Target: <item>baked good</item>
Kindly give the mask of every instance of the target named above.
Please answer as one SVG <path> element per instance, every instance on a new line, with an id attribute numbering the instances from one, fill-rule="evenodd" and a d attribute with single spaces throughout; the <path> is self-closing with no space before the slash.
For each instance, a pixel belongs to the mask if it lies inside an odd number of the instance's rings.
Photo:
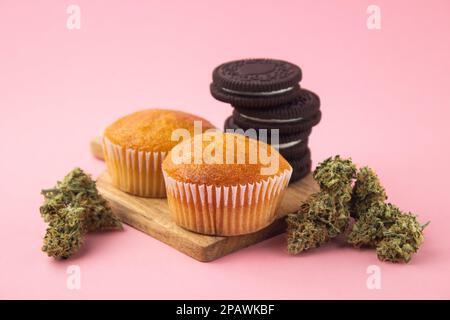
<path id="1" fill-rule="evenodd" d="M 234 118 L 231 116 L 225 120 L 224 125 L 224 131 L 231 130 L 235 131 L 239 133 L 245 132 L 244 133 L 251 138 L 259 139 L 266 143 L 273 144 L 271 140 L 272 131 L 270 129 L 260 130 L 265 128 L 251 127 L 242 127 L 236 124 Z M 307 128 L 309 129 L 302 131 L 293 133 L 285 134 L 281 134 L 279 131 L 278 140 L 274 143 L 284 144 L 289 143 L 295 141 L 305 141 L 311 133 L 312 128 Z"/>
<path id="2" fill-rule="evenodd" d="M 267 107 L 288 103 L 297 98 L 300 94 L 299 85 L 302 75 L 301 69 L 297 66 L 291 63 L 285 61 L 272 59 L 247 59 L 228 62 L 220 65 L 213 70 L 213 81 L 210 86 L 211 93 L 217 100 L 229 103 L 234 106 L 243 107 L 254 107 L 258 108 Z"/>
<path id="3" fill-rule="evenodd" d="M 164 181 L 161 169 L 161 164 L 167 154 L 179 141 L 179 137 L 172 138 L 172 133 L 178 129 L 186 129 L 190 136 L 215 127 L 210 122 L 191 114 L 179 111 L 160 109 L 149 109 L 136 112 L 123 117 L 106 128 L 103 135 L 104 155 L 108 170 L 111 176 L 113 184 L 123 191 L 135 195 L 145 197 L 166 197 Z M 201 123 L 201 128 L 194 130 L 194 121 Z"/>
<path id="4" fill-rule="evenodd" d="M 244 134 L 250 138 L 263 140 L 261 141 L 271 144 L 284 158 L 288 159 L 298 158 L 300 155 L 301 157 L 308 147 L 308 137 L 311 133 L 311 129 L 304 131 L 291 134 L 279 134 L 277 142 L 271 140 L 271 131 L 267 130 L 265 135 L 263 137 L 262 132 L 258 129 L 254 130 L 250 130 L 242 128 L 236 125 L 233 117 L 228 117 L 224 124 L 224 128 L 226 132 L 233 132 L 237 133 Z"/>
<path id="5" fill-rule="evenodd" d="M 288 133 L 294 133 L 308 130 L 319 123 L 321 119 L 321 112 L 319 111 L 310 118 L 300 118 L 290 119 L 291 120 L 298 120 L 296 121 L 290 121 L 288 119 L 280 120 L 276 119 L 268 120 L 264 120 L 261 118 L 252 117 L 241 114 L 236 110 L 234 110 L 233 115 L 234 123 L 238 126 L 245 129 L 251 128 L 260 129 L 265 129 L 269 130 L 274 129 L 278 129 L 280 134 Z"/>
<path id="6" fill-rule="evenodd" d="M 301 179 L 311 172 L 312 161 L 311 158 L 311 153 L 309 149 L 307 149 L 307 151 L 301 156 L 297 158 L 291 159 L 288 160 L 293 169 L 293 172 L 291 176 L 290 183 L 293 183 Z"/>
<path id="7" fill-rule="evenodd" d="M 311 170 L 311 153 L 308 147 L 309 137 L 313 129 L 321 120 L 320 99 L 317 94 L 309 90 L 301 89 L 299 83 L 302 78 L 302 73 L 300 68 L 294 64 L 282 60 L 266 59 L 247 59 L 233 61 L 222 64 L 213 70 L 213 81 L 210 86 L 211 93 L 216 99 L 231 104 L 234 109 L 232 116 L 226 119 L 224 125 L 225 131 L 243 134 L 253 139 L 259 139 L 272 145 L 291 164 L 293 171 L 290 182 L 294 182 L 306 176 Z M 272 138 L 273 129 L 278 133 L 277 139 Z"/>
<path id="8" fill-rule="evenodd" d="M 267 226 L 276 219 L 276 209 L 281 200 L 290 178 L 292 169 L 288 162 L 272 147 L 262 142 L 237 134 L 216 132 L 213 138 L 207 134 L 198 135 L 174 147 L 164 161 L 162 167 L 167 189 L 168 202 L 175 222 L 182 227 L 195 232 L 212 235 L 231 236 L 255 232 Z M 201 161 L 195 161 L 195 153 L 201 154 Z M 265 160 L 257 155 L 269 155 Z"/>
<path id="9" fill-rule="evenodd" d="M 294 100 L 289 103 L 281 105 L 275 105 L 270 108 L 245 108 L 236 106 L 232 106 L 240 113 L 249 117 L 259 118 L 262 123 L 265 120 L 292 120 L 300 118 L 306 119 L 310 118 L 320 110 L 320 98 L 312 91 L 302 88 L 300 91 L 300 95 Z"/>
<path id="10" fill-rule="evenodd" d="M 321 120 L 320 101 L 317 95 L 310 91 L 306 90 L 301 90 L 301 96 L 291 103 L 271 108 L 243 108 L 235 107 L 233 114 L 234 123 L 238 126 L 245 129 L 249 128 L 266 129 L 279 129 L 279 133 L 293 133 L 307 130 L 318 124 Z"/>
<path id="11" fill-rule="evenodd" d="M 274 146 L 277 150 L 283 157 L 289 161 L 295 159 L 302 158 L 305 153 L 309 150 L 308 145 L 308 139 L 304 139 L 306 140 L 300 140 L 300 142 L 292 141 L 291 143 L 281 144 L 277 146 Z"/>

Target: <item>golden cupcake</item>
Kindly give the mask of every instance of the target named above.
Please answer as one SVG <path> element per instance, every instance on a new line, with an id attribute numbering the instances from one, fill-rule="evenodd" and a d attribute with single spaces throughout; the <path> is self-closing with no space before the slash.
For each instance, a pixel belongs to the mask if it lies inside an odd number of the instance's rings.
<path id="1" fill-rule="evenodd" d="M 145 197 L 165 197 L 166 193 L 164 181 L 161 169 L 161 165 L 168 152 L 186 135 L 192 136 L 214 127 L 210 122 L 194 115 L 179 111 L 156 109 L 150 109 L 133 113 L 118 120 L 106 128 L 103 137 L 104 155 L 108 170 L 114 185 L 123 191 L 135 195 Z"/>
<path id="2" fill-rule="evenodd" d="M 276 219 L 276 210 L 283 196 L 292 172 L 292 168 L 284 158 L 272 147 L 262 142 L 237 134 L 216 132 L 215 134 L 204 134 L 198 135 L 175 146 L 165 159 L 162 168 L 166 184 L 168 202 L 174 221 L 181 227 L 199 233 L 212 235 L 231 236 L 255 232 L 267 226 Z"/>

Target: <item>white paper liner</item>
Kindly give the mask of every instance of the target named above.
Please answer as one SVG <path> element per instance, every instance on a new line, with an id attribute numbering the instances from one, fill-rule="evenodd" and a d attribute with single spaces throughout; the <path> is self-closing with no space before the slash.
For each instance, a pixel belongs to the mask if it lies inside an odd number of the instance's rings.
<path id="1" fill-rule="evenodd" d="M 179 182 L 163 172 L 166 186 L 168 200 L 172 215 L 176 223 L 185 228 L 200 233 L 214 235 L 221 235 L 228 236 L 251 233 L 259 230 L 273 222 L 276 218 L 276 209 L 281 201 L 293 170 L 286 170 L 281 174 L 260 182 L 251 184 L 219 187 L 210 185 Z"/>
<path id="2" fill-rule="evenodd" d="M 161 167 L 162 162 L 166 156 L 166 152 L 151 152 L 139 151 L 127 148 L 114 144 L 104 136 L 103 141 L 106 164 L 114 185 L 118 187 L 119 189 L 128 193 L 144 197 L 154 197 L 161 198 L 166 197 L 165 185 Z"/>

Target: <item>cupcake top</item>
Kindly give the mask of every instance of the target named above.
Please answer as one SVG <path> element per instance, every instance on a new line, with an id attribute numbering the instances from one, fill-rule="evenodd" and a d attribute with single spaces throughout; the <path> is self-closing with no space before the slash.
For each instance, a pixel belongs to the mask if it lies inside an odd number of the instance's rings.
<path id="1" fill-rule="evenodd" d="M 194 121 L 202 121 L 201 132 L 215 127 L 212 124 L 203 118 L 185 112 L 162 109 L 149 109 L 132 113 L 119 119 L 105 129 L 104 135 L 111 143 L 120 145 L 127 148 L 143 151 L 160 152 L 167 152 L 179 142 L 179 140 L 171 140 L 172 134 L 176 129 L 187 129 L 192 137 L 194 134 Z"/>
<path id="2" fill-rule="evenodd" d="M 288 162 L 272 147 L 265 143 L 239 134 L 216 132 L 199 135 L 182 142 L 173 148 L 162 164 L 162 168 L 166 175 L 180 182 L 221 186 L 228 186 L 261 182 L 275 176 L 278 176 L 292 170 Z"/>

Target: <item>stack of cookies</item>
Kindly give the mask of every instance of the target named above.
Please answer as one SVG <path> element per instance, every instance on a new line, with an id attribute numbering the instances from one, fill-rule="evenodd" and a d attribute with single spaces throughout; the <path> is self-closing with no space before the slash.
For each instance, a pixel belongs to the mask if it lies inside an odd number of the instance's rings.
<path id="1" fill-rule="evenodd" d="M 311 170 L 311 153 L 308 147 L 308 139 L 312 131 L 312 127 L 318 124 L 321 118 L 320 99 L 315 93 L 300 87 L 299 83 L 302 77 L 301 69 L 297 66 L 285 61 L 269 59 L 249 59 L 228 62 L 221 65 L 213 70 L 213 81 L 210 86 L 211 95 L 218 100 L 231 104 L 234 108 L 233 115 L 227 118 L 224 125 L 225 129 L 242 130 L 249 136 L 256 135 L 255 137 L 271 144 L 285 157 L 293 168 L 293 172 L 290 182 L 296 181 L 307 175 Z M 271 137 L 272 129 L 278 129 L 278 139 Z"/>

